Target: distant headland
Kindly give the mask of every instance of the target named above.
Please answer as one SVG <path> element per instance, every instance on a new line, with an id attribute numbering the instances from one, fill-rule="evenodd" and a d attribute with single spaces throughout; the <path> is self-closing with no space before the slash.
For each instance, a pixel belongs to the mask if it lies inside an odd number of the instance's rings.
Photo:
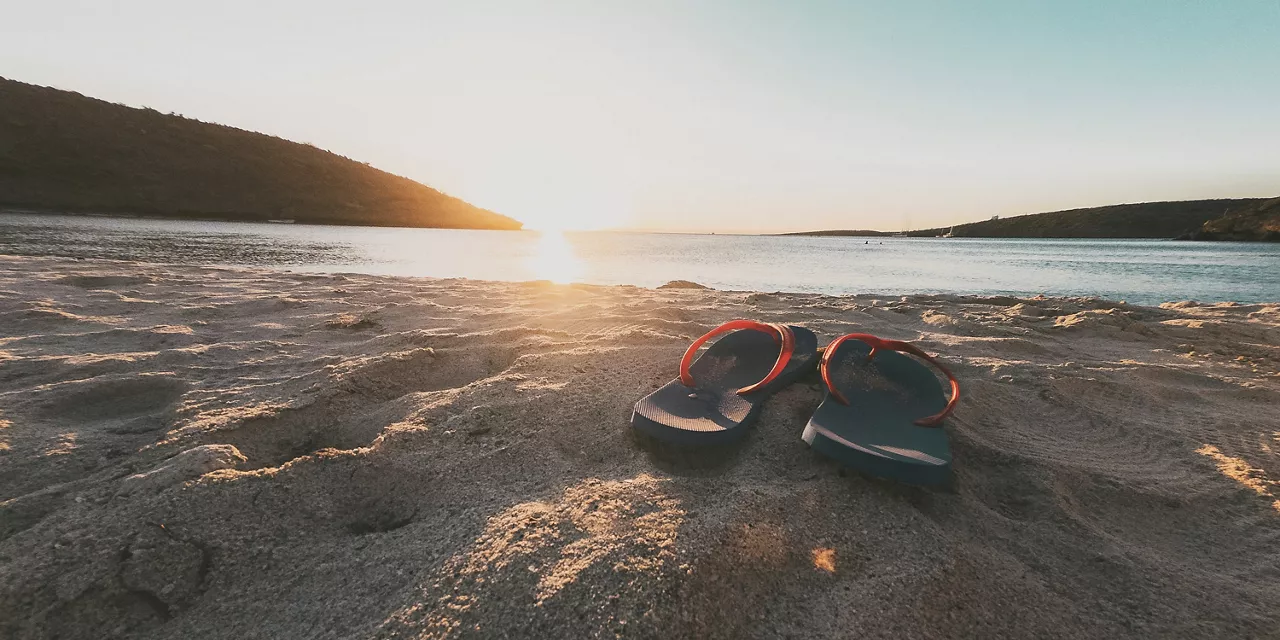
<path id="1" fill-rule="evenodd" d="M 0 78 L 0 209 L 18 209 L 35 212 L 100 213 L 196 219 L 214 219 L 384 226 L 488 229 L 521 229 L 522 223 L 410 180 L 310 145 L 148 109 L 118 105 L 71 92 Z"/>
<path id="2" fill-rule="evenodd" d="M 793 233 L 784 235 L 870 237 L 902 235 L 916 237 L 1047 238 L 1170 238 L 1202 240 L 1280 241 L 1280 198 L 1266 199 L 1225 199 L 1125 204 L 1014 216 L 946 227 L 898 232 L 863 230 L 834 230 Z"/>

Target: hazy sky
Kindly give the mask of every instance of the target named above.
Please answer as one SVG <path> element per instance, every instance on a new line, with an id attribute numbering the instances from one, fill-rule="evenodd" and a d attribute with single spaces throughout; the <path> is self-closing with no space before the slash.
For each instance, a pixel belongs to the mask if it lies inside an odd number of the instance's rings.
<path id="1" fill-rule="evenodd" d="M 769 231 L 829 228 L 920 228 L 1011 214 L 1132 201 L 1280 195 L 1280 0 L 751 2 L 427 2 L 225 1 L 213 3 L 42 0 L 0 5 L 0 75 L 305 141 L 414 179 L 536 226 L 614 226 L 669 230 Z"/>

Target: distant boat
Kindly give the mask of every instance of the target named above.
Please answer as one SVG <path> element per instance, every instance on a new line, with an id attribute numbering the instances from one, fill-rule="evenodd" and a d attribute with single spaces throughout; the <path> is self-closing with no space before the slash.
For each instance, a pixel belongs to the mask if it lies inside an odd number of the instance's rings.
<path id="1" fill-rule="evenodd" d="M 294 224 L 296 220 L 292 219 L 270 219 L 266 221 L 270 223 L 283 224 Z"/>
<path id="2" fill-rule="evenodd" d="M 950 227 L 946 233 L 941 236 L 943 238 L 949 238 L 953 237 L 953 235 L 954 227 Z"/>

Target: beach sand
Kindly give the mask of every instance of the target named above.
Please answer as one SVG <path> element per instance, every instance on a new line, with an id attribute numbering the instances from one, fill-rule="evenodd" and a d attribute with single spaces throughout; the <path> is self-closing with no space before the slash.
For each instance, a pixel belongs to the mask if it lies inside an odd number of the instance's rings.
<path id="1" fill-rule="evenodd" d="M 0 256 L 0 638 L 835 637 L 1280 637 L 1280 305 L 1173 303 L 1157 309 L 1091 299 L 840 296 L 329 275 Z M 743 444 L 697 454 L 638 442 L 627 425 L 634 401 L 674 377 L 679 357 L 692 338 L 732 317 L 799 323 L 828 339 L 853 330 L 916 341 L 955 370 L 966 393 L 948 426 L 955 458 L 954 488 L 933 491 L 860 476 L 813 454 L 799 437 L 822 392 L 814 375 L 773 398 Z"/>

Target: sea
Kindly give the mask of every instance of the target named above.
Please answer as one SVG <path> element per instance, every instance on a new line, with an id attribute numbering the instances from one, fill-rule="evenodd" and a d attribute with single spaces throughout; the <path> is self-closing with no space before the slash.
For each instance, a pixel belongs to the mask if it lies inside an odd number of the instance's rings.
<path id="1" fill-rule="evenodd" d="M 69 215 L 2 213 L 0 217 L 0 254 L 112 259 L 161 263 L 262 267 L 298 271 L 515 281 L 542 280 L 653 287 L 679 279 L 722 290 L 893 295 L 928 294 L 1090 296 L 1147 305 L 1179 300 L 1253 302 L 1280 302 L 1280 243 L 1217 243 L 1161 240 L 882 238 L 608 232 L 485 231 L 178 220 Z"/>

